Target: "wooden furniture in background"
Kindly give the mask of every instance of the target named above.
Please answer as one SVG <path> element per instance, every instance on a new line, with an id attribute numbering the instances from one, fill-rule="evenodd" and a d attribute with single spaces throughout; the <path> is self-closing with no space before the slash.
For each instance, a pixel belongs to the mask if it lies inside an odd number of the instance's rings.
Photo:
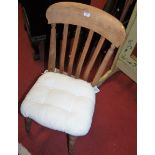
<path id="1" fill-rule="evenodd" d="M 48 67 L 48 71 L 52 72 L 56 71 L 63 74 L 77 78 L 83 79 L 89 82 L 94 86 L 98 85 L 101 77 L 105 70 L 108 63 L 114 52 L 114 49 L 120 46 L 125 39 L 126 33 L 123 25 L 116 18 L 105 12 L 101 10 L 91 6 L 78 3 L 68 2 L 57 3 L 52 5 L 47 9 L 46 16 L 49 24 L 51 24 L 51 34 L 49 56 Z M 92 79 L 88 78 L 92 75 L 90 74 L 93 68 L 96 63 L 98 64 L 97 57 L 99 57 L 99 53 L 104 52 L 101 49 L 106 39 L 111 43 L 110 47 L 106 53 L 106 54 L 98 68 L 95 68 L 96 73 Z M 58 41 L 56 37 L 56 29 L 58 24 L 63 24 L 64 29 L 63 30 L 62 39 L 60 45 L 61 45 L 59 58 L 59 62 L 60 63 L 56 64 L 56 60 L 58 55 L 57 46 Z M 73 155 L 73 149 L 75 142 L 78 137 L 75 135 L 68 135 L 68 149 L 69 155 Z M 69 42 L 68 37 L 68 32 L 71 25 L 75 25 L 75 34 L 71 44 L 68 45 L 72 46 L 69 48 L 67 47 Z M 79 45 L 81 39 L 80 34 L 86 32 L 86 39 L 84 43 L 84 47 L 81 50 L 77 59 L 77 53 Z M 90 49 L 90 45 L 91 45 L 94 34 L 98 34 L 99 38 L 98 42 L 95 48 Z M 29 119 L 26 123 L 26 127 L 30 125 Z M 90 58 L 86 59 L 87 55 Z"/>
<path id="2" fill-rule="evenodd" d="M 118 49 L 116 56 L 114 60 L 111 68 L 104 74 L 100 80 L 100 84 L 101 84 L 112 75 L 118 71 L 121 71 L 131 78 L 133 80 L 136 82 L 137 80 L 137 53 L 136 55 L 137 51 L 137 5 L 136 3 L 130 19 L 126 30 L 127 36 L 125 41 L 122 46 Z"/>
<path id="3" fill-rule="evenodd" d="M 133 9 L 136 2 L 136 0 L 108 0 L 108 2 L 107 0 L 103 9 L 105 11 L 109 13 L 114 16 L 122 22 L 125 27 L 127 26 L 129 20 Z"/>
<path id="4" fill-rule="evenodd" d="M 29 38 L 29 39 L 34 50 L 34 54 L 33 56 L 34 60 L 39 60 L 40 58 L 40 52 L 39 47 L 41 42 L 44 42 L 47 46 L 48 42 L 47 40 L 49 37 L 48 35 L 50 31 L 50 27 L 47 25 L 47 21 L 45 15 L 46 10 L 50 5 L 61 1 L 66 1 L 64 0 L 37 0 L 37 2 L 32 0 L 20 0 L 21 4 L 22 4 L 24 21 L 25 26 L 25 30 L 27 31 Z M 80 2 L 86 4 L 90 4 L 90 0 L 84 0 L 86 1 L 78 0 L 69 0 L 67 1 L 76 2 Z M 59 33 L 58 34 L 59 36 Z"/>

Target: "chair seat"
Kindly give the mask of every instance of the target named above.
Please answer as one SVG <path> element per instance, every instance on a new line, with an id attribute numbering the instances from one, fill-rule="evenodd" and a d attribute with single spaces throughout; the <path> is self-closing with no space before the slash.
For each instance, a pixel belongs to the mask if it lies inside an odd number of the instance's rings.
<path id="1" fill-rule="evenodd" d="M 90 83 L 82 80 L 73 78 L 63 74 L 51 72 L 47 72 L 42 75 L 39 78 L 29 92 L 25 98 L 21 106 L 21 112 L 24 117 L 28 117 L 32 119 L 38 123 L 48 128 L 64 132 L 75 136 L 79 136 L 86 135 L 90 129 L 95 105 L 95 93 L 93 88 Z"/>

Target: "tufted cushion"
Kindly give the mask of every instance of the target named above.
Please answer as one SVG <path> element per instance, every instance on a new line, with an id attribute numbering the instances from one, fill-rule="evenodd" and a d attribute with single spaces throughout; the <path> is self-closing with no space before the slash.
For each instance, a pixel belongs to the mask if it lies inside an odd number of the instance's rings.
<path id="1" fill-rule="evenodd" d="M 94 112 L 95 102 L 95 94 L 93 88 L 90 83 L 82 80 L 73 78 L 63 74 L 50 72 L 47 72 L 42 75 L 39 78 L 29 92 L 25 98 L 21 106 L 21 113 L 25 116 L 23 117 L 28 117 L 32 119 L 42 125 L 49 128 L 64 132 L 76 136 L 81 136 L 87 134 L 91 126 L 92 118 Z"/>

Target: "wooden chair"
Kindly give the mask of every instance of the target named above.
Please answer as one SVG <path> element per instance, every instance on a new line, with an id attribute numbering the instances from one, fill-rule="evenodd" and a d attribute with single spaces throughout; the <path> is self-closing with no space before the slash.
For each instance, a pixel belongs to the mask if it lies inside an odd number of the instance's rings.
<path id="1" fill-rule="evenodd" d="M 120 46 L 124 40 L 126 35 L 125 30 L 122 24 L 115 18 L 109 14 L 101 10 L 91 6 L 83 4 L 71 2 L 59 2 L 61 3 L 56 3 L 52 5 L 47 9 L 46 16 L 49 24 L 51 24 L 51 35 L 49 55 L 48 68 L 48 73 L 53 75 L 52 73 L 58 72 L 58 75 L 61 76 L 60 74 L 64 74 L 64 78 L 70 76 L 78 81 L 78 79 L 82 79 L 89 82 L 86 83 L 91 83 L 91 87 L 97 85 L 106 68 L 106 67 L 114 52 L 114 49 Z M 33 93 L 34 87 L 26 98 L 22 104 L 21 109 L 22 114 L 26 117 L 26 130 L 29 134 L 31 123 L 31 119 L 37 121 L 37 113 L 35 110 L 35 115 L 28 114 L 31 109 L 25 106 L 28 104 L 29 98 Z M 104 53 L 101 49 L 106 39 L 111 43 L 111 44 L 105 55 L 98 68 L 99 69 L 95 68 L 96 73 L 90 82 L 90 74 L 100 52 Z M 56 55 L 57 53 L 57 49 L 56 42 L 57 42 L 56 35 L 56 24 L 64 24 L 63 35 L 61 43 L 60 53 L 59 56 L 60 60 L 58 63 Z M 69 155 L 73 155 L 73 147 L 77 138 L 80 135 L 76 134 L 72 135 L 66 132 L 68 135 L 68 147 Z M 72 51 L 68 52 L 69 48 L 67 46 L 67 37 L 70 25 L 75 25 L 76 27 L 74 39 L 72 39 L 70 46 Z M 83 28 L 84 28 L 88 31 L 87 37 L 81 52 L 79 52 L 78 47 L 78 43 L 80 42 L 81 36 L 80 32 L 84 33 Z M 91 51 L 89 48 L 94 34 L 98 34 L 100 38 L 95 48 L 94 45 Z M 47 127 L 44 122 L 41 121 L 37 122 Z M 36 86 L 37 88 L 40 82 L 41 83 L 41 79 Z M 79 134 L 84 136 L 89 130 L 89 128 L 85 134 Z M 87 57 L 88 53 L 90 53 L 88 59 Z M 65 131 L 62 129 L 58 129 L 60 131 Z M 92 109 L 91 115 L 93 115 L 93 111 Z M 77 55 L 78 59 L 75 59 Z M 91 126 L 91 120 L 89 124 Z M 55 130 L 58 128 L 54 127 Z M 74 64 L 77 63 L 77 65 Z"/>

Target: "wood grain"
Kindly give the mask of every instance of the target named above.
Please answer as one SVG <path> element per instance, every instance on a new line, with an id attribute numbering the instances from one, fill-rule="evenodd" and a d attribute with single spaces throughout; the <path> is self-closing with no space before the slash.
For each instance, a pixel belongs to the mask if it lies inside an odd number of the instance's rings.
<path id="1" fill-rule="evenodd" d="M 113 54 L 115 47 L 116 46 L 112 45 L 111 46 L 108 50 L 99 68 L 92 82 L 92 84 L 93 86 L 97 84 L 97 83 L 100 79 L 100 78 L 105 70 L 107 65 Z"/>
<path id="2" fill-rule="evenodd" d="M 68 151 L 69 155 L 73 155 L 74 151 L 73 153 L 75 143 L 78 137 L 77 136 L 73 136 L 68 134 L 67 137 L 68 142 L 67 140 L 68 146 Z"/>
<path id="3" fill-rule="evenodd" d="M 49 55 L 48 66 L 48 71 L 54 71 L 55 69 L 56 55 L 56 24 L 52 24 L 51 34 L 50 45 Z"/>
<path id="4" fill-rule="evenodd" d="M 25 129 L 27 134 L 30 134 L 31 127 L 32 123 L 32 119 L 31 119 L 27 117 L 26 119 L 25 117 Z"/>
<path id="5" fill-rule="evenodd" d="M 61 2 L 51 5 L 47 10 L 46 15 L 49 24 L 54 23 L 63 23 L 68 24 L 79 25 L 83 27 L 85 27 L 103 36 L 111 42 L 117 47 L 122 43 L 125 37 L 125 31 L 124 27 L 121 22 L 111 15 L 100 9 L 84 4 L 73 2 Z"/>
<path id="6" fill-rule="evenodd" d="M 64 24 L 63 37 L 61 49 L 60 58 L 60 71 L 61 73 L 64 72 L 64 63 L 66 50 L 67 42 L 68 28 L 68 24 Z"/>
<path id="7" fill-rule="evenodd" d="M 101 36 L 101 37 L 97 45 L 97 47 L 96 47 L 94 52 L 90 60 L 89 61 L 89 62 L 86 69 L 84 73 L 83 79 L 86 80 L 87 80 L 90 73 L 94 64 L 97 57 L 103 44 L 105 40 L 105 38 Z"/>
<path id="8" fill-rule="evenodd" d="M 87 53 L 92 39 L 94 32 L 90 30 L 88 36 L 84 47 L 81 55 L 80 58 L 79 62 L 77 66 L 75 77 L 78 78 L 79 78 L 83 64 Z"/>
<path id="9" fill-rule="evenodd" d="M 79 26 L 77 26 L 75 35 L 73 44 L 71 52 L 69 58 L 68 72 L 68 75 L 71 75 L 72 74 L 73 64 L 76 52 L 79 39 L 81 27 Z"/>

